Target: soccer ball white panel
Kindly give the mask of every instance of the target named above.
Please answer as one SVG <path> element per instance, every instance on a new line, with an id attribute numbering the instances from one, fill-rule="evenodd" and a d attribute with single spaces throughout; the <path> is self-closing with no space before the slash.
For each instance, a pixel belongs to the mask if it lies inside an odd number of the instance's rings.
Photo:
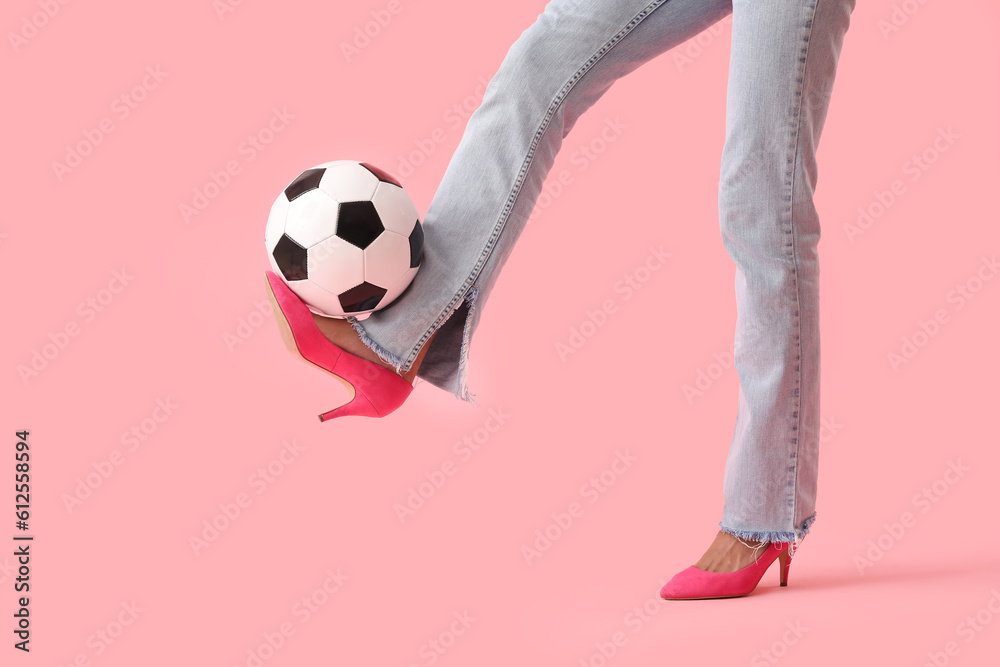
<path id="1" fill-rule="evenodd" d="M 329 195 L 318 189 L 312 189 L 297 197 L 290 202 L 287 216 L 285 222 L 285 233 L 293 240 L 304 248 L 310 247 L 335 234 L 339 206 Z"/>
<path id="2" fill-rule="evenodd" d="M 372 201 L 386 229 L 408 237 L 420 217 L 411 199 L 403 189 L 390 183 L 379 182 L 374 194 Z"/>
<path id="3" fill-rule="evenodd" d="M 388 288 L 387 292 L 383 297 L 379 304 L 380 309 L 387 306 L 402 294 L 412 281 L 420 267 L 408 268 L 401 279 Z"/>
<path id="4" fill-rule="evenodd" d="M 410 259 L 410 248 L 408 239 L 390 231 L 384 231 L 364 250 L 365 262 L 365 280 L 370 283 L 381 286 L 389 286 L 394 284 L 409 267 Z"/>
<path id="5" fill-rule="evenodd" d="M 365 251 L 338 237 L 333 236 L 309 248 L 307 262 L 309 280 L 326 290 L 338 294 L 365 281 Z"/>
<path id="6" fill-rule="evenodd" d="M 327 291 L 309 280 L 287 282 L 289 287 L 305 304 L 314 313 L 327 316 L 343 317 L 343 312 L 337 295 Z"/>
<path id="7" fill-rule="evenodd" d="M 369 201 L 372 197 L 379 182 L 377 177 L 358 163 L 350 163 L 346 164 L 336 164 L 327 168 L 319 184 L 319 189 L 325 192 L 338 202 Z"/>
<path id="8" fill-rule="evenodd" d="M 271 208 L 269 216 L 266 224 L 265 235 L 265 244 L 269 257 L 274 249 L 284 231 L 284 227 L 289 203 L 283 192 L 277 198 Z M 271 257 L 272 266 L 274 261 L 273 257 Z"/>

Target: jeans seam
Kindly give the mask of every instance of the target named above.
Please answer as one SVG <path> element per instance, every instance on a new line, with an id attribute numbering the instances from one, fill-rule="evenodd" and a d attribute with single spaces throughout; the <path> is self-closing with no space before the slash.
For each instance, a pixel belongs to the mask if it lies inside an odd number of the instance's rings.
<path id="1" fill-rule="evenodd" d="M 792 457 L 795 461 L 791 480 L 792 496 L 791 524 L 794 532 L 797 507 L 797 496 L 799 469 L 798 462 L 798 452 L 801 446 L 802 428 L 801 392 L 802 380 L 802 339 L 800 310 L 801 306 L 800 284 L 798 272 L 799 260 L 794 221 L 791 216 L 794 209 L 795 180 L 796 164 L 800 156 L 800 148 L 802 101 L 808 62 L 809 49 L 817 6 L 820 0 L 812 3 L 807 25 L 808 31 L 804 39 L 805 45 L 801 49 L 802 54 L 797 83 L 793 152 L 790 169 L 789 192 L 790 207 L 789 212 L 792 256 L 795 291 L 796 357 L 796 386 L 794 394 L 796 424 L 793 428 L 796 432 Z"/>
<path id="2" fill-rule="evenodd" d="M 547 111 L 534 135 L 511 192 L 488 240 L 487 244 L 469 275 L 462 284 L 472 287 L 496 246 L 496 242 L 505 227 L 507 220 L 520 192 L 524 177 L 530 167 L 538 143 L 548 128 L 552 117 L 581 78 L 591 68 L 655 9 L 668 0 L 653 0 L 639 12 L 617 33 L 594 53 L 573 75 L 563 86 L 550 103 Z M 464 295 L 467 290 L 456 293 L 435 321 L 423 335 L 406 360 L 408 370 L 421 348 L 433 333 L 452 312 L 452 308 Z"/>

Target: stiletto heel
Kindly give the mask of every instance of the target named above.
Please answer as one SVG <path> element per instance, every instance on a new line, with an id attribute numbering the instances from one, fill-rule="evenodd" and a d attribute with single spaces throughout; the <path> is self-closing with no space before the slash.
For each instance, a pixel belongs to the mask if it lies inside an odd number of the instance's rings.
<path id="1" fill-rule="evenodd" d="M 266 271 L 266 286 L 281 336 L 287 348 L 302 359 L 326 371 L 348 388 L 352 396 L 346 404 L 319 415 L 320 422 L 346 415 L 382 417 L 396 410 L 412 392 L 413 386 L 406 380 L 391 370 L 345 351 L 330 341 L 320 332 L 308 308 L 274 271 Z"/>
<path id="2" fill-rule="evenodd" d="M 779 561 L 780 585 L 785 587 L 793 553 L 792 543 L 770 543 L 765 553 L 748 566 L 734 572 L 722 573 L 710 572 L 691 566 L 675 575 L 660 591 L 660 596 L 665 599 L 679 600 L 684 599 L 710 599 L 746 596 L 754 590 L 766 571 L 775 560 Z"/>
<path id="3" fill-rule="evenodd" d="M 780 586 L 785 587 L 787 584 L 788 575 L 791 563 L 790 549 L 786 549 L 780 553 L 778 558 L 779 566 Z"/>

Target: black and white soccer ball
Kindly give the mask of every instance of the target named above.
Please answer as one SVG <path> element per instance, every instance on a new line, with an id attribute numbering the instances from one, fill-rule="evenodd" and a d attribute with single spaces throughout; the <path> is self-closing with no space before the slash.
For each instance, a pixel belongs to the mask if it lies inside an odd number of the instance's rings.
<path id="1" fill-rule="evenodd" d="M 418 271 L 423 254 L 423 230 L 416 207 L 398 181 L 382 170 L 368 163 L 348 160 L 340 160 L 322 164 L 301 173 L 282 192 L 272 206 L 265 230 L 265 244 L 272 268 L 313 312 L 323 316 L 342 318 L 353 316 L 360 320 L 392 303 L 409 285 Z"/>

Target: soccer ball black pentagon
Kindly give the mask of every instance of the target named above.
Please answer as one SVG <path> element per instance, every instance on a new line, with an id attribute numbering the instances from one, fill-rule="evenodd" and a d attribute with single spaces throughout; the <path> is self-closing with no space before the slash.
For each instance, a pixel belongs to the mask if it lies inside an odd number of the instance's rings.
<path id="1" fill-rule="evenodd" d="M 418 271 L 422 257 L 423 233 L 417 210 L 402 186 L 391 175 L 370 164 L 347 159 L 325 163 L 302 172 L 281 192 L 272 206 L 265 230 L 265 244 L 271 266 L 314 313 L 330 317 L 354 316 L 360 320 L 392 303 L 408 286 Z"/>

